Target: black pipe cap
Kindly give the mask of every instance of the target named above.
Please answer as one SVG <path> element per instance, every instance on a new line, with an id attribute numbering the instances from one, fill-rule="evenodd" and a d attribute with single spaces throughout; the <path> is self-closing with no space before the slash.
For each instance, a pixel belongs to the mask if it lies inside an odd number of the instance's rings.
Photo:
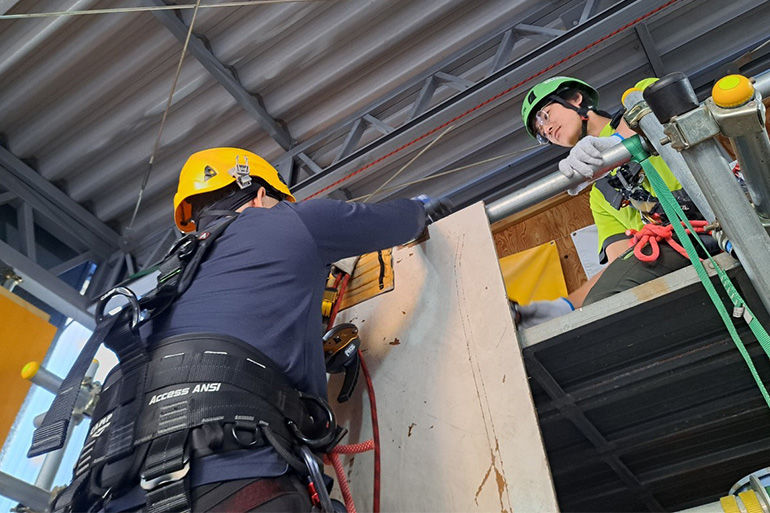
<path id="1" fill-rule="evenodd" d="M 690 111 L 699 106 L 699 101 L 686 75 L 680 72 L 675 72 L 665 76 L 647 87 L 643 93 L 643 97 L 661 124 L 667 123 L 674 117 Z"/>

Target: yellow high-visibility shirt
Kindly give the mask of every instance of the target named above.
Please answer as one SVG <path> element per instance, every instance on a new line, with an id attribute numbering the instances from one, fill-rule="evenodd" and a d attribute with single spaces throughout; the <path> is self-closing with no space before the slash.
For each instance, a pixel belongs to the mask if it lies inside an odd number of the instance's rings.
<path id="1" fill-rule="evenodd" d="M 607 259 L 605 252 L 607 246 L 614 242 L 629 238 L 624 234 L 627 229 L 641 229 L 644 224 L 641 214 L 637 209 L 630 205 L 617 209 L 612 206 L 598 187 L 596 182 L 593 186 L 589 196 L 590 206 L 598 233 L 598 250 L 601 263 L 605 263 Z M 649 160 L 658 172 L 670 190 L 674 191 L 683 188 L 662 158 L 658 156 L 652 156 Z M 608 124 L 600 132 L 599 137 L 609 137 L 614 133 L 614 129 Z M 641 186 L 649 192 L 654 195 L 649 181 L 646 176 Z M 616 175 L 617 170 L 612 170 L 608 176 Z M 599 181 L 607 180 L 606 176 Z"/>

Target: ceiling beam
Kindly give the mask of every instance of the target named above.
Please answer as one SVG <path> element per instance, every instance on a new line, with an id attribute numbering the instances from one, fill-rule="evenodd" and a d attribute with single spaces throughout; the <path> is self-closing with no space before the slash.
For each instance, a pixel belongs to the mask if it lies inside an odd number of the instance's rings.
<path id="1" fill-rule="evenodd" d="M 0 183 L 10 192 L 42 214 L 48 217 L 83 242 L 90 248 L 100 255 L 110 254 L 119 247 L 120 235 L 47 180 L 4 147 L 0 146 Z"/>
<path id="2" fill-rule="evenodd" d="M 653 39 L 646 24 L 647 23 L 641 23 L 634 27 L 639 40 L 656 77 L 661 77 L 666 76 L 667 72 L 660 55 L 656 47 Z"/>
<path id="3" fill-rule="evenodd" d="M 71 318 L 88 329 L 93 329 L 95 325 L 93 314 L 87 311 L 89 303 L 86 297 L 80 294 L 73 288 L 4 242 L 0 240 L 0 259 L 14 270 L 22 279 L 18 286 L 64 315 Z"/>
<path id="4" fill-rule="evenodd" d="M 245 111 L 250 114 L 267 133 L 282 147 L 287 150 L 296 145 L 296 141 L 292 138 L 287 129 L 271 117 L 257 95 L 248 92 L 226 67 L 220 62 L 206 46 L 202 40 L 193 34 L 188 43 L 188 50 L 213 77 L 216 81 L 220 83 Z M 176 13 L 169 10 L 159 10 L 151 12 L 182 44 L 187 38 L 189 27 L 180 20 Z M 145 3 L 151 6 L 165 6 L 164 0 L 145 0 Z"/>

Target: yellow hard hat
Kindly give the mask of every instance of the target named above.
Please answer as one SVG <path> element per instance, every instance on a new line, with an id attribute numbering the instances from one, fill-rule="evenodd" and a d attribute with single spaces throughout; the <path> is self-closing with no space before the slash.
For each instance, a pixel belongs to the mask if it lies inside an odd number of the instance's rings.
<path id="1" fill-rule="evenodd" d="M 286 184 L 282 181 L 276 169 L 261 157 L 249 151 L 237 148 L 222 147 L 203 150 L 190 156 L 181 170 L 177 192 L 174 197 L 175 223 L 182 232 L 190 232 L 196 230 L 192 219 L 192 207 L 189 201 L 190 197 L 219 190 L 237 181 L 242 187 L 246 187 L 251 181 L 249 177 L 259 178 L 279 192 L 285 195 L 287 200 L 291 202 L 296 201 Z"/>

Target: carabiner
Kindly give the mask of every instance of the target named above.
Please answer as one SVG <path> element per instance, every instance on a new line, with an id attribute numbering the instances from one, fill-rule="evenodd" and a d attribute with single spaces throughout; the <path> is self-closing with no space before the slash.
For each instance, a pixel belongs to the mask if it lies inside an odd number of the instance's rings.
<path id="1" fill-rule="evenodd" d="M 327 431 L 325 435 L 317 439 L 309 438 L 301 431 L 294 421 L 288 419 L 287 424 L 293 432 L 295 436 L 311 449 L 326 450 L 330 444 L 334 441 L 337 429 L 336 419 L 333 412 L 328 404 L 320 398 L 313 395 L 300 393 L 299 391 L 300 399 L 316 403 L 323 410 L 327 417 Z"/>
<path id="2" fill-rule="evenodd" d="M 309 475 L 309 480 L 315 490 L 319 504 L 322 513 L 334 513 L 334 508 L 324 481 L 320 467 L 315 457 L 307 446 L 300 446 L 300 452 L 304 462 L 307 467 Z"/>
<path id="3" fill-rule="evenodd" d="M 130 326 L 131 330 L 135 332 L 139 325 L 140 321 L 140 309 L 138 297 L 129 289 L 123 286 L 119 286 L 112 289 L 100 297 L 96 305 L 95 314 L 95 319 L 97 324 L 101 323 L 104 318 L 104 310 L 107 304 L 113 297 L 121 295 L 126 297 L 132 309 L 132 318 Z M 121 308 L 121 313 L 123 309 Z"/>

